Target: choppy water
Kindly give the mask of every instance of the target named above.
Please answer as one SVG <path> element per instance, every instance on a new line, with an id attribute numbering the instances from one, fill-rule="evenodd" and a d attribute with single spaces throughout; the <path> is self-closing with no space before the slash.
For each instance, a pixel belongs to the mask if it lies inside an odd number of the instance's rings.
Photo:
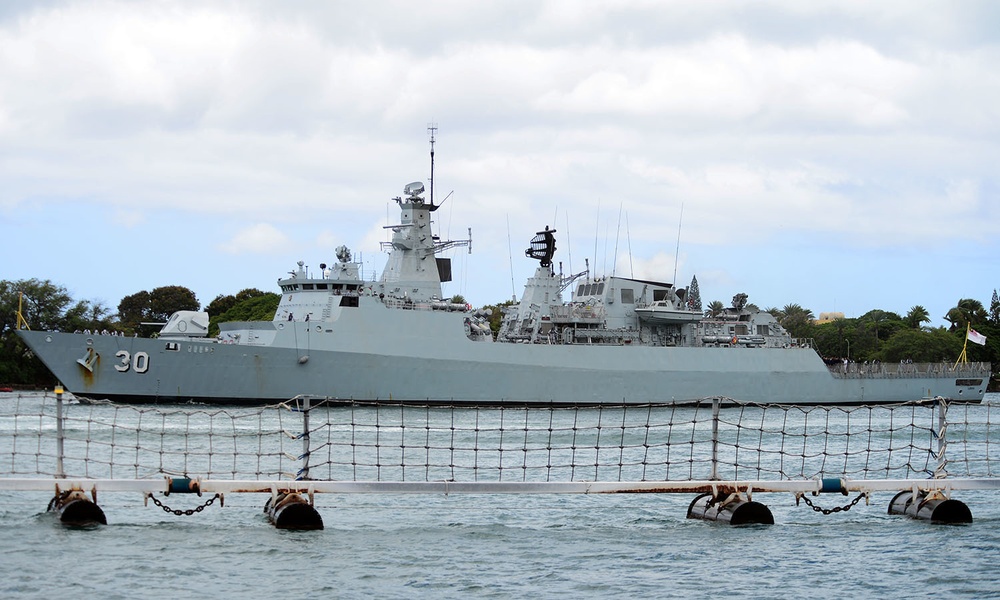
<path id="1" fill-rule="evenodd" d="M 272 529 L 262 512 L 265 495 L 233 495 L 193 516 L 176 517 L 144 503 L 140 494 L 109 493 L 99 498 L 110 525 L 87 529 L 64 528 L 45 510 L 50 494 L 0 491 L 0 598 L 96 597 L 123 598 L 193 595 L 224 598 L 278 596 L 351 598 L 582 597 L 785 597 L 968 598 L 1000 597 L 1000 493 L 963 491 L 954 495 L 969 505 L 975 519 L 970 525 L 942 526 L 886 514 L 892 494 L 874 494 L 871 506 L 861 503 L 849 511 L 826 516 L 796 504 L 790 494 L 757 494 L 774 512 L 776 526 L 735 527 L 685 519 L 688 495 L 543 496 L 531 495 L 317 495 L 317 506 L 327 526 L 324 531 L 292 532 Z M 172 496 L 166 502 L 177 508 L 191 508 L 204 498 Z M 847 503 L 851 498 L 825 494 L 815 500 L 824 507 Z"/>

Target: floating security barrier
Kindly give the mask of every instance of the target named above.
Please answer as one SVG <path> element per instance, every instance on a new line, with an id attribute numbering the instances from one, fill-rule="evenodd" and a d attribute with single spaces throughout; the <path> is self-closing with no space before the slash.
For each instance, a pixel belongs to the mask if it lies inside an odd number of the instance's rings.
<path id="1" fill-rule="evenodd" d="M 774 518 L 769 508 L 765 505 L 748 499 L 741 493 L 737 492 L 724 496 L 705 493 L 695 498 L 688 507 L 687 518 L 726 522 L 732 525 L 761 524 L 774 524 Z"/>
<path id="2" fill-rule="evenodd" d="M 324 526 L 321 516 L 314 507 L 311 501 L 313 497 L 311 493 L 308 500 L 297 492 L 279 493 L 272 491 L 272 496 L 265 504 L 264 511 L 273 525 L 279 529 L 310 530 L 322 530 Z"/>
<path id="3" fill-rule="evenodd" d="M 927 520 L 938 523 L 971 523 L 973 519 L 970 508 L 961 501 L 949 498 L 942 492 L 938 490 L 927 492 L 915 489 L 898 492 L 889 503 L 888 514 L 897 514 L 909 516 L 913 518 Z"/>
<path id="4" fill-rule="evenodd" d="M 60 492 L 57 485 L 55 496 L 49 502 L 48 511 L 57 513 L 61 522 L 66 525 L 79 526 L 106 525 L 107 521 L 106 516 L 103 511 L 96 503 L 96 489 L 93 493 L 93 500 L 87 497 L 86 493 L 79 489 L 68 490 Z"/>

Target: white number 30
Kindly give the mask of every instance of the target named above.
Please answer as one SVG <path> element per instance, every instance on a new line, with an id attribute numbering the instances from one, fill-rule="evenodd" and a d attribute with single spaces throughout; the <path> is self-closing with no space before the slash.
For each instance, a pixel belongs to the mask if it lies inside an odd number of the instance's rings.
<path id="1" fill-rule="evenodd" d="M 128 351 L 120 350 L 114 355 L 120 359 L 120 363 L 113 366 L 119 372 L 127 372 L 130 368 L 137 373 L 144 373 L 148 370 L 149 362 L 149 358 L 147 352 L 136 352 L 133 357 Z"/>

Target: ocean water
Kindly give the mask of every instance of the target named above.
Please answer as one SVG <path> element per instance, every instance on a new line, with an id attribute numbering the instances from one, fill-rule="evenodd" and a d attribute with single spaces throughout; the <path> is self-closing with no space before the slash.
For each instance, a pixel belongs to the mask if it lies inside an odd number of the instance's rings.
<path id="1" fill-rule="evenodd" d="M 110 523 L 106 526 L 70 529 L 46 512 L 49 493 L 0 491 L 0 598 L 88 597 L 105 599 L 191 595 L 222 598 L 297 597 L 364 598 L 657 598 L 730 596 L 780 598 L 1000 598 L 1000 492 L 956 492 L 953 496 L 969 505 L 975 522 L 963 525 L 937 525 L 886 513 L 892 493 L 873 494 L 871 506 L 862 502 L 848 511 L 825 515 L 796 504 L 792 494 L 755 494 L 754 499 L 770 506 L 776 525 L 736 527 L 684 518 L 693 494 L 575 495 L 449 495 L 397 494 L 317 495 L 316 503 L 327 527 L 320 531 L 280 531 L 270 526 L 263 512 L 267 494 L 234 494 L 193 516 L 173 516 L 144 501 L 139 493 L 107 493 L 97 498 Z M 162 499 L 173 508 L 191 509 L 207 498 L 175 495 Z M 850 497 L 823 494 L 813 501 L 826 508 L 849 503 Z"/>

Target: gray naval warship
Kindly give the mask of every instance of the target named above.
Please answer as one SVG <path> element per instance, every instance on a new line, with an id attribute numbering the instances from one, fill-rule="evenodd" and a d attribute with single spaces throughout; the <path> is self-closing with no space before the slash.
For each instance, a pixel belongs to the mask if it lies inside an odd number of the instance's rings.
<path id="1" fill-rule="evenodd" d="M 872 404 L 938 397 L 969 402 L 982 401 L 990 376 L 989 364 L 827 364 L 808 340 L 792 338 L 771 314 L 749 308 L 710 317 L 688 308 L 685 291 L 669 283 L 614 276 L 594 277 L 588 272 L 564 276 L 553 267 L 557 231 L 546 228 L 532 239 L 525 255 L 539 262 L 518 303 L 506 308 L 498 334 L 493 336 L 485 312 L 443 298 L 441 284 L 451 279 L 450 259 L 436 256 L 447 248 L 472 246 L 469 240 L 445 241 L 432 233 L 433 189 L 427 202 L 423 184 L 409 183 L 395 200 L 402 214 L 399 224 L 393 226 L 387 263 L 379 279 L 364 280 L 347 247 L 337 248 L 337 261 L 312 273 L 302 262 L 278 283 L 282 296 L 272 321 L 224 322 L 217 337 L 208 337 L 209 319 L 206 312 L 183 311 L 173 314 L 155 338 L 18 330 L 19 335 L 68 390 L 79 397 L 133 403 L 268 404 L 305 394 L 341 402 L 383 400 L 410 403 L 489 405 L 690 403 L 713 397 L 733 402 L 812 404 Z"/>

